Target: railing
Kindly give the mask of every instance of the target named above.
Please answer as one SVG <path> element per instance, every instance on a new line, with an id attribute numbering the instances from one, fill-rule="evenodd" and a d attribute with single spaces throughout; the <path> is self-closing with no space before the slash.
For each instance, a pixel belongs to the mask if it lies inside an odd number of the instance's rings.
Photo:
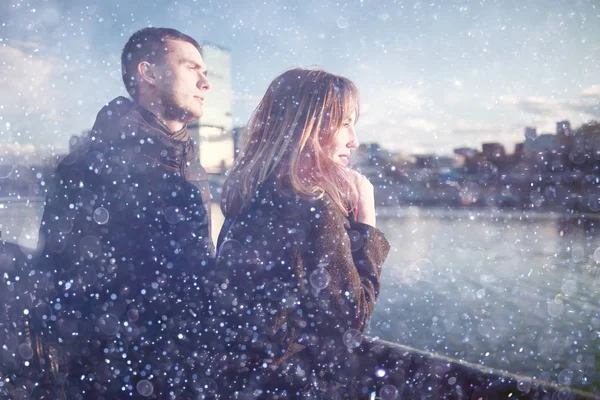
<path id="1" fill-rule="evenodd" d="M 600 394 L 595 394 L 571 387 L 561 386 L 551 382 L 520 376 L 484 366 L 450 358 L 441 355 L 378 339 L 373 340 L 366 338 L 369 348 L 367 363 L 372 363 L 375 367 L 378 390 L 370 394 L 372 399 L 461 399 L 560 399 L 564 400 L 600 398 Z"/>

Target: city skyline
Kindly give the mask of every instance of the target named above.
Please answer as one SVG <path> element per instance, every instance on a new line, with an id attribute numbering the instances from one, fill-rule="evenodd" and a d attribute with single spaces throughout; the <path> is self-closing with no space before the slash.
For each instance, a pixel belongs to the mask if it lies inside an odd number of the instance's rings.
<path id="1" fill-rule="evenodd" d="M 0 146 L 19 144 L 38 148 L 59 142 L 66 150 L 70 136 L 90 128 L 100 106 L 125 92 L 120 78 L 120 50 L 131 33 L 146 25 L 175 27 L 203 42 L 213 43 L 232 51 L 234 125 L 244 124 L 272 78 L 294 65 L 318 66 L 353 79 L 361 92 L 361 115 L 357 128 L 361 142 L 377 142 L 389 150 L 412 154 L 451 154 L 454 147 L 476 147 L 485 142 L 500 142 L 508 149 L 523 141 L 525 126 L 537 127 L 537 133 L 553 133 L 556 121 L 569 120 L 574 127 L 600 117 L 600 35 L 600 9 L 589 0 L 568 4 L 559 1 L 519 3 L 515 2 L 475 1 L 424 4 L 420 2 L 360 1 L 343 3 L 308 1 L 298 5 L 291 1 L 267 2 L 224 2 L 185 0 L 174 6 L 163 0 L 149 2 L 108 0 L 100 8 L 90 1 L 72 2 L 54 0 L 25 2 L 11 1 L 0 5 L 0 88 Z"/>

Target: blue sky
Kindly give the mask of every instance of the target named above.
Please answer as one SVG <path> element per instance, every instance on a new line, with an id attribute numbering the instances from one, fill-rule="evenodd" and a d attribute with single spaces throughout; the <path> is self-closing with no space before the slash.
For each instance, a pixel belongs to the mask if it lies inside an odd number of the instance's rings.
<path id="1" fill-rule="evenodd" d="M 370 1 L 316 0 L 296 1 L 120 0 L 90 1 L 45 0 L 29 1 L 6 0 L 0 4 L 0 148 L 44 150 L 51 146 L 66 148 L 68 137 L 90 128 L 100 106 L 125 92 L 120 79 L 119 56 L 124 44 L 133 31 L 148 25 L 174 27 L 204 42 L 210 42 L 231 50 L 233 63 L 234 115 L 237 125 L 246 121 L 272 78 L 292 66 L 318 66 L 353 79 L 362 93 L 362 114 L 357 129 L 362 142 L 378 141 L 387 148 L 408 153 L 450 153 L 454 147 L 477 146 L 486 141 L 499 141 L 507 145 L 509 152 L 522 137 L 525 125 L 538 127 L 538 132 L 554 132 L 556 120 L 569 119 L 574 127 L 593 119 L 600 119 L 600 4 L 596 1 Z"/>

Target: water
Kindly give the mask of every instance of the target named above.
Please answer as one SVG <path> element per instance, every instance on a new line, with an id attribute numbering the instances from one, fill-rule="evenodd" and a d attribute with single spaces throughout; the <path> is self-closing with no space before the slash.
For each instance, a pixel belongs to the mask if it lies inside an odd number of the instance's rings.
<path id="1" fill-rule="evenodd" d="M 512 372 L 566 384 L 585 386 L 593 376 L 595 368 L 594 346 L 598 346 L 597 333 L 600 329 L 600 278 L 596 268 L 600 257 L 600 235 L 592 234 L 575 225 L 560 225 L 557 215 L 546 213 L 527 214 L 500 212 L 480 209 L 474 211 L 413 208 L 385 208 L 379 210 L 378 226 L 386 235 L 393 247 L 383 268 L 381 292 L 368 333 L 383 339 Z M 40 198 L 0 200 L 0 227 L 3 239 L 21 244 L 24 251 L 35 246 L 42 209 Z M 223 219 L 217 206 L 213 204 L 213 237 L 216 238 Z"/>
<path id="2" fill-rule="evenodd" d="M 0 197 L 0 227 L 1 239 L 12 243 L 17 243 L 25 250 L 36 248 L 39 227 L 43 210 L 43 200 L 39 197 Z"/>
<path id="3" fill-rule="evenodd" d="M 391 341 L 515 373 L 578 386 L 589 384 L 595 372 L 594 346 L 598 346 L 597 334 L 600 327 L 600 280 L 596 265 L 600 258 L 600 237 L 585 231 L 579 226 L 561 224 L 557 215 L 545 213 L 532 214 L 495 212 L 490 210 L 431 210 L 415 208 L 381 209 L 377 226 L 384 231 L 393 248 L 383 270 L 380 298 L 373 315 L 369 333 Z"/>

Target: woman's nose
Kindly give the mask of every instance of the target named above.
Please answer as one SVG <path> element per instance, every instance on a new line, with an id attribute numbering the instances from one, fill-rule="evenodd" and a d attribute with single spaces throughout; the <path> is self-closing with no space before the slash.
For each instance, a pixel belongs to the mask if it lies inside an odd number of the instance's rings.
<path id="1" fill-rule="evenodd" d="M 347 147 L 350 148 L 358 148 L 359 146 L 359 142 L 356 133 L 353 133 L 351 137 L 349 142 L 347 143 Z"/>

